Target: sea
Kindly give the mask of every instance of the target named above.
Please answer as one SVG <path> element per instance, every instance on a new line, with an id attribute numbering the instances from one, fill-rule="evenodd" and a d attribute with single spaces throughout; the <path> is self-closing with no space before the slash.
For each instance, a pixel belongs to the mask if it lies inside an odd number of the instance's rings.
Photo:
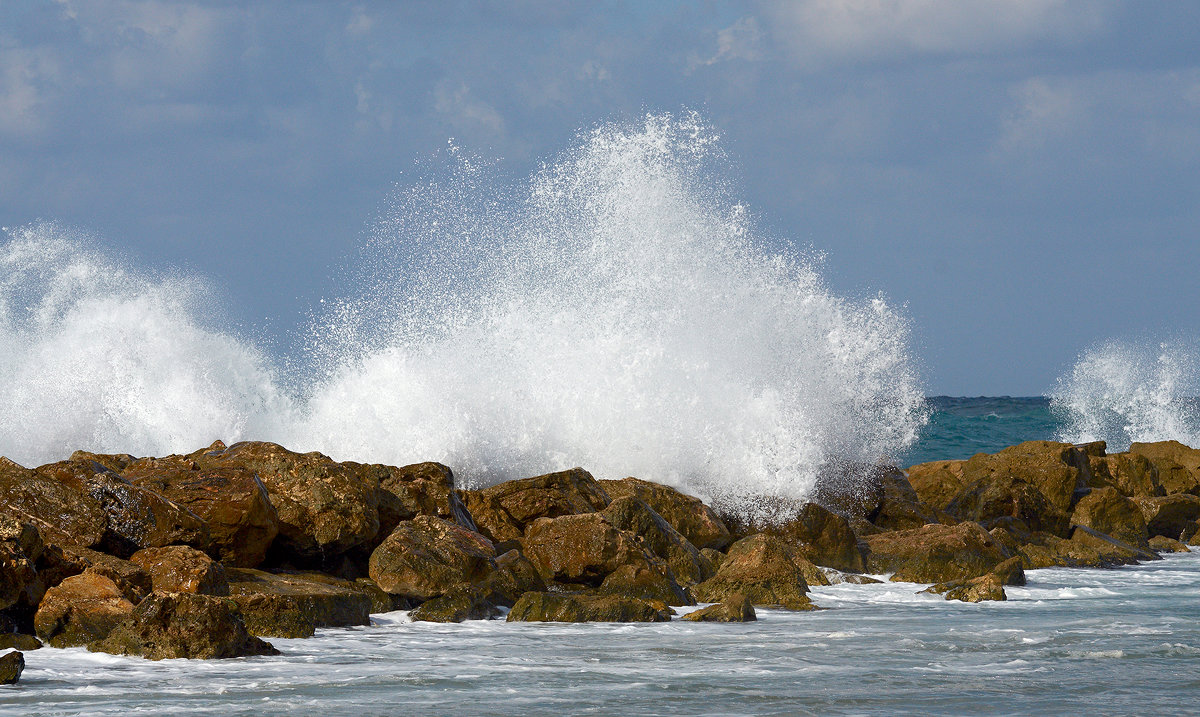
<path id="1" fill-rule="evenodd" d="M 264 335 L 221 300 L 220 279 L 148 265 L 122 252 L 120 243 L 52 220 L 3 229 L 0 248 L 0 454 L 29 467 L 65 458 L 77 449 L 159 456 L 237 440 L 268 440 L 335 458 L 398 465 L 435 459 L 451 467 L 460 487 L 478 487 L 579 465 L 603 479 L 635 476 L 673 486 L 732 511 L 752 514 L 771 497 L 802 499 L 850 466 L 965 458 L 1027 440 L 1104 441 L 1116 452 L 1137 441 L 1174 439 L 1200 447 L 1200 361 L 1194 340 L 1118 336 L 1080 350 L 1074 365 L 1036 397 L 929 397 L 906 308 L 883 296 L 845 297 L 829 289 L 821 257 L 766 232 L 743 200 L 719 135 L 693 112 L 593 127 L 517 182 L 453 145 L 416 180 L 398 186 L 344 266 L 336 269 L 338 292 L 315 301 L 286 341 Z M 933 714 L 1191 714 L 1200 695 L 1200 552 L 1116 570 L 1036 570 L 1002 602 L 970 605 L 922 593 L 923 585 L 891 583 L 813 588 L 820 612 L 761 611 L 749 624 L 561 625 L 473 621 L 449 625 L 412 622 L 401 612 L 373 616 L 371 626 L 323 630 L 308 640 L 274 640 L 281 656 L 216 661 L 144 660 L 49 647 L 28 653 L 21 683 L 0 688 L 2 714 L 648 715 Z"/>

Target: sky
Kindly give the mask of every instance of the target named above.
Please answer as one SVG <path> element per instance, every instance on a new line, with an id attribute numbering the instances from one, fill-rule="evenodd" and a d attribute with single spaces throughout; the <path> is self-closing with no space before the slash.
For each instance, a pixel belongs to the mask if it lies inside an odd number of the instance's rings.
<path id="1" fill-rule="evenodd" d="M 44 218 L 79 227 L 140 265 L 197 272 L 222 288 L 237 321 L 285 344 L 319 297 L 335 293 L 336 268 L 352 255 L 395 188 L 411 180 L 413 166 L 453 141 L 520 176 L 567 148 L 581 129 L 661 111 L 699 110 L 719 130 L 746 206 L 785 250 L 820 251 L 830 287 L 851 298 L 883 294 L 911 316 L 915 350 L 930 395 L 1034 395 L 1046 393 L 1087 347 L 1113 337 L 1200 335 L 1200 3 L 1099 0 L 815 0 L 724 2 L 200 2 L 145 0 L 0 0 L 0 225 L 17 226 Z"/>

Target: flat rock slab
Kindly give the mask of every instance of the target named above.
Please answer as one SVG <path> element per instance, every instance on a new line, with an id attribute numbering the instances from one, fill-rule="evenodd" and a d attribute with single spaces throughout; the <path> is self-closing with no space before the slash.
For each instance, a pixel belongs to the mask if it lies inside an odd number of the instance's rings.
<path id="1" fill-rule="evenodd" d="M 319 580 L 302 573 L 271 573 L 254 569 L 228 568 L 226 575 L 229 587 L 229 597 L 237 604 L 247 628 L 252 635 L 290 638 L 311 636 L 316 628 L 367 625 L 372 606 L 371 598 L 352 582 L 337 580 L 323 575 Z"/>

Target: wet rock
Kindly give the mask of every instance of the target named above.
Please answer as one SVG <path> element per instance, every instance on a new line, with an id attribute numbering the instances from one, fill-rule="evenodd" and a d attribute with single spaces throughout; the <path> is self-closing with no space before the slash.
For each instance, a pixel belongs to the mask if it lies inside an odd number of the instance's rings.
<path id="1" fill-rule="evenodd" d="M 122 475 L 127 468 L 139 459 L 129 454 L 102 454 L 79 450 L 75 450 L 68 459 L 73 462 L 88 461 L 98 463 L 111 472 Z"/>
<path id="2" fill-rule="evenodd" d="M 670 622 L 670 614 L 665 607 L 657 607 L 644 600 L 612 595 L 561 594 L 544 593 L 526 593 L 512 608 L 507 617 L 507 621 L 543 622 Z"/>
<path id="3" fill-rule="evenodd" d="M 1103 565 L 1135 564 L 1140 561 L 1158 560 L 1159 556 L 1148 549 L 1130 544 L 1086 526 L 1075 525 L 1069 542 L 1094 550 L 1100 555 Z"/>
<path id="4" fill-rule="evenodd" d="M 814 503 L 805 503 L 794 518 L 770 531 L 790 543 L 812 563 L 851 572 L 863 572 L 865 566 L 857 538 L 846 519 Z"/>
<path id="5" fill-rule="evenodd" d="M 602 594 L 614 594 L 677 606 L 691 605 L 696 604 L 689 592 L 678 584 L 670 572 L 645 566 L 625 564 L 621 566 L 607 576 L 596 591 Z"/>
<path id="6" fill-rule="evenodd" d="M 94 550 L 72 546 L 59 546 L 51 545 L 46 547 L 38 562 L 39 573 L 48 588 L 58 585 L 68 578 L 88 571 L 108 578 L 116 584 L 122 595 L 135 605 L 152 591 L 152 578 L 147 572 L 132 562 Z"/>
<path id="7" fill-rule="evenodd" d="M 882 581 L 868 576 L 855 573 L 845 573 L 832 568 L 820 567 L 829 585 L 844 584 L 882 584 Z"/>
<path id="8" fill-rule="evenodd" d="M 610 498 L 615 499 L 627 496 L 635 497 L 647 504 L 693 545 L 700 550 L 707 548 L 722 550 L 734 541 L 728 528 L 715 512 L 698 498 L 684 494 L 670 487 L 630 477 L 620 480 L 604 480 L 598 481 Z"/>
<path id="9" fill-rule="evenodd" d="M 9 649 L 15 649 L 21 651 L 33 651 L 41 648 L 43 644 L 38 638 L 32 635 L 17 633 L 2 633 L 0 636 L 0 650 Z"/>
<path id="10" fill-rule="evenodd" d="M 152 491 L 138 487 L 98 463 L 90 461 L 62 461 L 37 467 L 34 472 L 56 481 L 92 498 L 101 506 L 106 518 L 105 532 L 98 547 L 107 553 L 126 558 L 141 548 L 180 544 L 207 550 L 210 540 L 208 526 L 200 517 L 183 507 Z"/>
<path id="11" fill-rule="evenodd" d="M 133 611 L 134 605 L 123 595 L 121 590 L 114 581 L 89 569 L 65 580 L 59 585 L 47 591 L 34 617 L 34 626 L 39 638 L 54 647 L 81 646 L 104 637 Z"/>
<path id="12" fill-rule="evenodd" d="M 777 536 L 766 534 L 755 534 L 730 545 L 726 559 L 714 577 L 693 589 L 696 599 L 705 602 L 721 602 L 739 594 L 748 598 L 754 605 L 769 606 L 777 605 L 794 610 L 807 610 L 816 609 L 807 595 L 808 583 L 805 578 L 805 568 L 812 565 L 797 550 Z"/>
<path id="13" fill-rule="evenodd" d="M 355 582 L 336 579 L 325 575 L 302 572 L 271 573 L 256 569 L 228 568 L 227 572 L 229 599 L 235 603 L 248 630 L 254 635 L 268 637 L 302 638 L 311 636 L 317 627 L 342 627 L 369 624 L 372 598 Z"/>
<path id="14" fill-rule="evenodd" d="M 236 567 L 256 567 L 263 562 L 269 548 L 279 531 L 279 520 L 264 485 L 252 469 L 238 466 L 201 469 L 198 463 L 187 457 L 176 456 L 164 459 L 141 459 L 128 466 L 124 475 L 138 486 L 155 492 L 188 509 L 205 521 L 209 529 L 213 554 L 225 564 Z"/>
<path id="15" fill-rule="evenodd" d="M 1025 569 L 1053 567 L 1094 568 L 1112 567 L 1117 564 L 1105 559 L 1096 548 L 1048 534 L 1037 534 L 1032 541 L 1023 545 L 1020 553 Z"/>
<path id="16" fill-rule="evenodd" d="M 486 591 L 477 587 L 466 585 L 459 585 L 445 594 L 425 602 L 410 612 L 409 616 L 414 621 L 424 621 L 448 623 L 456 623 L 476 619 L 493 619 L 501 613 L 489 599 Z"/>
<path id="17" fill-rule="evenodd" d="M 1087 527 L 1144 550 L 1148 549 L 1148 534 L 1145 520 L 1139 507 L 1130 499 L 1125 497 L 1110 486 L 1093 490 L 1079 501 L 1075 508 L 1071 518 L 1073 524 Z"/>
<path id="18" fill-rule="evenodd" d="M 1151 549 L 1159 553 L 1174 552 L 1186 553 L 1191 551 L 1185 544 L 1178 540 L 1158 535 L 1157 535 L 1149 539 L 1149 545 Z"/>
<path id="19" fill-rule="evenodd" d="M 230 594 L 224 567 L 221 563 L 213 561 L 207 554 L 186 546 L 166 546 L 168 547 L 144 549 L 130 556 L 130 561 L 151 575 L 153 592 L 184 592 L 222 596 Z"/>
<path id="20" fill-rule="evenodd" d="M 655 555 L 667 562 L 676 580 L 683 585 L 693 585 L 709 578 L 716 572 L 710 560 L 700 553 L 693 544 L 647 504 L 639 498 L 630 495 L 614 499 L 602 513 L 613 526 L 641 537 L 645 546 Z"/>
<path id="21" fill-rule="evenodd" d="M 632 533 L 618 529 L 602 513 L 590 513 L 541 519 L 530 525 L 523 541 L 525 554 L 536 567 L 543 580 L 548 583 L 554 581 L 596 587 L 609 575 L 624 565 L 650 568 L 652 564 L 660 562 L 643 548 L 641 540 Z"/>
<path id="22" fill-rule="evenodd" d="M 1024 572 L 1022 560 L 1018 557 L 1013 557 L 1003 562 L 994 569 L 990 574 L 996 576 L 1000 581 L 1002 585 L 1017 586 L 1022 586 L 1026 584 L 1026 577 Z"/>
<path id="23" fill-rule="evenodd" d="M 875 470 L 875 476 L 882 490 L 878 508 L 866 516 L 871 523 L 885 530 L 902 530 L 914 528 L 926 524 L 953 521 L 942 516 L 939 511 L 925 504 L 913 488 L 904 472 L 892 466 L 881 466 Z"/>
<path id="24" fill-rule="evenodd" d="M 701 554 L 709 560 L 713 567 L 714 575 L 724 561 L 726 557 L 725 553 L 711 548 L 705 548 L 701 550 Z"/>
<path id="25" fill-rule="evenodd" d="M 1147 457 L 1134 453 L 1123 453 L 1101 456 L 1089 456 L 1089 465 L 1092 478 L 1090 484 L 1094 487 L 1112 486 L 1123 495 L 1133 497 L 1164 496 L 1166 492 L 1158 480 L 1158 470 Z"/>
<path id="26" fill-rule="evenodd" d="M 534 564 L 517 549 L 512 549 L 496 558 L 496 570 L 479 583 L 479 587 L 488 595 L 490 601 L 497 605 L 510 607 L 526 592 L 545 592 L 547 587 Z"/>
<path id="27" fill-rule="evenodd" d="M 954 526 L 931 524 L 914 529 L 876 534 L 865 537 L 867 570 L 872 573 L 894 573 L 892 580 L 926 583 L 937 583 L 974 578 L 989 573 L 998 565 L 1013 556 L 976 522 L 965 522 Z"/>
<path id="28" fill-rule="evenodd" d="M 116 627 L 104 638 L 88 644 L 88 651 L 140 656 L 152 660 L 181 658 L 196 659 L 213 659 L 280 654 L 272 645 L 250 635 L 235 606 L 229 599 L 193 593 L 152 594 L 143 600 L 126 620 Z"/>
<path id="29" fill-rule="evenodd" d="M 727 600 L 684 615 L 681 619 L 688 621 L 701 622 L 748 622 L 757 620 L 756 614 L 750 600 L 743 595 L 733 595 Z"/>
<path id="30" fill-rule="evenodd" d="M 481 535 L 450 522 L 431 516 L 420 516 L 414 520 L 402 522 L 371 554 L 369 564 L 370 577 L 384 590 L 390 594 L 421 602 L 437 597 L 462 584 L 478 585 L 496 570 L 495 550 L 491 542 Z"/>
<path id="31" fill-rule="evenodd" d="M 25 666 L 24 656 L 19 650 L 0 656 L 0 684 L 17 684 Z"/>
<path id="32" fill-rule="evenodd" d="M 18 604 L 28 607 L 34 607 L 40 602 L 44 589 L 36 568 L 36 561 L 41 555 L 44 547 L 37 529 L 30 523 L 17 520 L 9 516 L 0 515 L 0 611 Z"/>
<path id="33" fill-rule="evenodd" d="M 56 480 L 18 465 L 4 457 L 0 457 L 0 514 L 35 526 L 43 540 L 49 543 L 87 547 L 99 545 L 106 533 L 108 521 L 104 509 L 96 499 Z"/>
<path id="34" fill-rule="evenodd" d="M 1139 497 L 1133 499 L 1145 520 L 1148 533 L 1152 536 L 1163 536 L 1169 538 L 1179 538 L 1200 519 L 1200 497 L 1187 494 L 1175 494 L 1170 496 L 1150 497 Z"/>
<path id="35" fill-rule="evenodd" d="M 379 508 L 380 520 L 380 533 L 386 537 L 401 521 L 411 520 L 421 515 L 435 516 L 473 531 L 477 529 L 472 517 L 455 490 L 453 474 L 449 467 L 435 462 L 424 462 L 396 468 L 384 466 L 384 475 L 381 479 Z"/>
<path id="36" fill-rule="evenodd" d="M 1007 597 L 1001 581 L 996 575 L 988 574 L 973 579 L 948 583 L 937 584 L 923 591 L 943 595 L 946 600 L 956 600 L 973 603 L 985 601 L 1006 601 Z"/>
<path id="37" fill-rule="evenodd" d="M 1187 494 L 1200 495 L 1200 450 L 1188 447 L 1176 440 L 1150 443 L 1132 443 L 1128 453 L 1145 456 L 1158 470 L 1158 481 L 1167 494 Z"/>
<path id="38" fill-rule="evenodd" d="M 945 460 L 925 463 L 912 466 L 907 469 L 907 479 L 920 501 L 935 509 L 945 511 L 954 498 L 966 487 L 963 473 L 967 460 Z"/>
<path id="39" fill-rule="evenodd" d="M 605 509 L 610 501 L 608 494 L 590 474 L 581 468 L 567 470 L 526 479 L 510 481 L 480 490 L 460 491 L 461 495 L 480 533 L 496 543 L 521 538 L 529 524 L 539 519 L 596 512 Z"/>

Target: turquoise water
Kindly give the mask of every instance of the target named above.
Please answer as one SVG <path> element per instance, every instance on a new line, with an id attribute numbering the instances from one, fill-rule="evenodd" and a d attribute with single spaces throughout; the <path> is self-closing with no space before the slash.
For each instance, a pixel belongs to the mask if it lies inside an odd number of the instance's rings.
<path id="1" fill-rule="evenodd" d="M 1043 397 L 952 397 L 940 396 L 927 399 L 932 410 L 929 424 L 923 429 L 920 440 L 912 449 L 901 457 L 899 462 L 904 466 L 935 460 L 966 459 L 979 452 L 992 453 L 1025 440 L 1056 440 L 1061 430 L 1059 422 L 1050 407 L 1050 399 Z"/>

